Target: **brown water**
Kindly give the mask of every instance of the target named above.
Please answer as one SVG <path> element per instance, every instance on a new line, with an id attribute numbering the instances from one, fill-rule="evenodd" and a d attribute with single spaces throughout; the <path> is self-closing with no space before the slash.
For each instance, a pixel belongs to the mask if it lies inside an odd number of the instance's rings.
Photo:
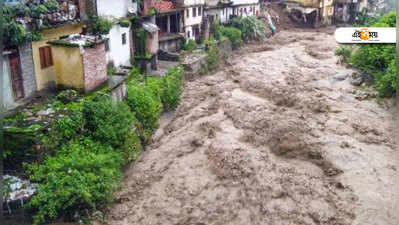
<path id="1" fill-rule="evenodd" d="M 280 32 L 276 37 L 261 44 L 250 45 L 237 52 L 222 71 L 187 82 L 182 102 L 175 113 L 165 115 L 152 145 L 126 173 L 124 190 L 118 194 L 117 202 L 111 207 L 107 223 L 115 225 L 141 224 L 208 225 L 241 225 L 245 224 L 306 225 L 322 224 L 329 225 L 399 225 L 399 153 L 394 141 L 398 141 L 399 131 L 393 119 L 394 111 L 388 108 L 392 103 L 378 104 L 374 99 L 359 101 L 353 93 L 354 87 L 349 84 L 351 70 L 336 64 L 337 59 L 333 54 L 336 44 L 331 34 L 296 30 Z"/>

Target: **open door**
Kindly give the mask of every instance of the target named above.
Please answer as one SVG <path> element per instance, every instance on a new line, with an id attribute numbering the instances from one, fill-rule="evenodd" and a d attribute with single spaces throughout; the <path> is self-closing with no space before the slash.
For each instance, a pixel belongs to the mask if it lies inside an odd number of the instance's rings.
<path id="1" fill-rule="evenodd" d="M 18 100 L 24 97 L 23 82 L 22 73 L 19 56 L 18 52 L 14 52 L 16 53 L 12 53 L 9 57 L 10 69 L 11 80 L 13 89 L 14 99 L 17 100 Z"/>

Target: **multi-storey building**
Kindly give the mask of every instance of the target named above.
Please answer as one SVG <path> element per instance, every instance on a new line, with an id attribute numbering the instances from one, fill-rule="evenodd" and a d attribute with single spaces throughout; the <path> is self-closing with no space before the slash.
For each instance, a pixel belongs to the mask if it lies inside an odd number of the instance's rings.
<path id="1" fill-rule="evenodd" d="M 122 26 L 120 23 L 121 20 L 126 18 L 128 15 L 137 13 L 137 3 L 131 0 L 115 0 L 111 1 L 107 0 L 96 0 L 96 12 L 98 16 L 107 18 L 113 22 L 113 26 L 108 35 L 105 35 L 107 39 L 105 43 L 107 54 L 106 52 L 107 62 L 112 63 L 115 67 L 124 66 L 129 66 L 131 58 L 133 52 L 132 35 L 130 27 Z"/>
<path id="2" fill-rule="evenodd" d="M 177 0 L 177 5 L 183 8 L 184 9 L 183 18 L 183 30 L 187 39 L 191 39 L 196 41 L 199 42 L 201 37 L 201 25 L 203 21 L 203 17 L 205 0 Z"/>

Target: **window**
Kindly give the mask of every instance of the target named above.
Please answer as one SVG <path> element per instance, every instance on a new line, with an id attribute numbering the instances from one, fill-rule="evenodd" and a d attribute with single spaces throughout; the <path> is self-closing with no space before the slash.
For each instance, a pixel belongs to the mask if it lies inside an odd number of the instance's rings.
<path id="1" fill-rule="evenodd" d="M 190 38 L 190 31 L 187 32 L 187 37 Z"/>
<path id="2" fill-rule="evenodd" d="M 187 9 L 186 12 L 186 17 L 189 18 L 189 9 Z"/>
<path id="3" fill-rule="evenodd" d="M 222 15 L 226 14 L 225 13 L 225 9 L 222 10 Z"/>
<path id="4" fill-rule="evenodd" d="M 198 8 L 194 7 L 192 9 L 193 13 L 193 17 L 196 17 L 196 9 Z"/>
<path id="5" fill-rule="evenodd" d="M 125 45 L 126 43 L 126 33 L 123 33 L 122 36 L 122 45 Z"/>
<path id="6" fill-rule="evenodd" d="M 47 47 L 40 47 L 39 50 L 40 57 L 41 69 L 44 69 L 53 66 L 53 62 L 52 55 L 51 47 L 49 46 L 45 46 Z"/>
<path id="7" fill-rule="evenodd" d="M 201 16 L 201 11 L 202 11 L 200 6 L 199 8 L 198 6 L 198 16 Z"/>

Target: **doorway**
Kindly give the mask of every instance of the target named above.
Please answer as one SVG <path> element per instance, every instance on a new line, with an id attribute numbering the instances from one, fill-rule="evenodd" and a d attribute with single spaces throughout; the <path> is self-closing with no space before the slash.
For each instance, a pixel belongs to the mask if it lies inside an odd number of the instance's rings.
<path id="1" fill-rule="evenodd" d="M 15 53 L 10 54 L 9 58 L 10 70 L 10 74 L 12 86 L 15 101 L 24 98 L 23 82 L 22 73 L 19 55 L 18 52 L 13 52 Z"/>

